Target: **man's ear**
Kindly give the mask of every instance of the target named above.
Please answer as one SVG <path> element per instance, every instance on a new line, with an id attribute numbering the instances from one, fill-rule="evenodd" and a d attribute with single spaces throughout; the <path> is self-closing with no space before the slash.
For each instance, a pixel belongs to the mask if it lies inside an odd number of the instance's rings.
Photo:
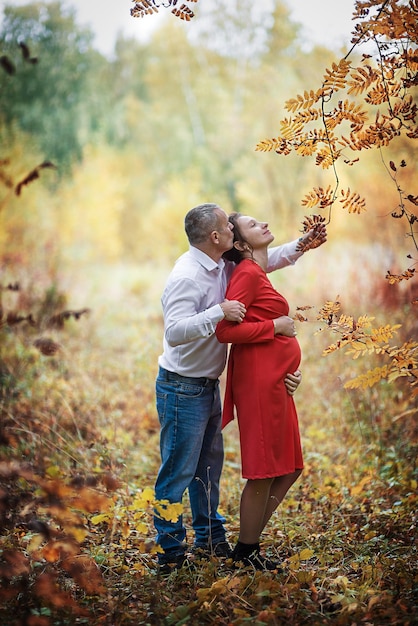
<path id="1" fill-rule="evenodd" d="M 215 230 L 210 233 L 210 239 L 211 243 L 218 244 L 219 242 L 219 235 L 218 231 Z"/>

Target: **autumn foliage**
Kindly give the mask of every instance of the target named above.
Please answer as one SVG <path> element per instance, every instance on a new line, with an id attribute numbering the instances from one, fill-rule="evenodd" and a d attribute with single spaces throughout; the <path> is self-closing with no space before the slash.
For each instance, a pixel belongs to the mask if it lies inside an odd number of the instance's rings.
<path id="1" fill-rule="evenodd" d="M 345 57 L 324 69 L 321 82 L 286 100 L 276 136 L 257 142 L 255 158 L 299 156 L 321 172 L 321 183 L 314 184 L 301 198 L 301 233 L 325 223 L 330 226 L 342 214 L 346 220 L 360 220 L 373 209 L 373 198 L 367 198 L 352 185 L 340 185 L 345 168 L 360 168 L 364 154 L 375 151 L 384 166 L 388 187 L 395 190 L 398 204 L 387 207 L 386 219 L 402 224 L 411 250 L 404 269 L 382 268 L 387 302 L 392 292 L 403 297 L 376 315 L 345 311 L 341 295 L 331 294 L 319 306 L 310 302 L 293 307 L 304 355 L 304 381 L 295 398 L 300 411 L 306 464 L 301 484 L 292 491 L 263 538 L 265 552 L 283 562 L 283 575 L 232 569 L 230 563 L 190 556 L 184 568 L 164 579 L 158 574 L 152 515 L 173 519 L 182 514 L 190 525 L 189 504 L 156 501 L 152 487 L 158 467 L 158 424 L 154 404 L 154 382 L 163 329 L 156 291 L 157 269 L 146 267 L 135 283 L 112 267 L 101 268 L 109 296 L 101 308 L 88 300 L 72 307 L 52 262 L 42 276 L 22 241 L 16 215 L 4 215 L 10 205 L 21 206 L 57 167 L 51 161 L 39 159 L 28 165 L 27 155 L 0 160 L 1 214 L 13 234 L 19 234 L 16 250 L 1 251 L 0 325 L 0 622 L 12 626 L 43 626 L 80 624 L 117 626 L 203 624 L 238 625 L 330 625 L 389 624 L 411 626 L 416 623 L 418 575 L 416 553 L 417 500 L 416 429 L 418 374 L 416 259 L 417 190 L 413 186 L 414 160 L 408 156 L 386 158 L 386 150 L 394 145 L 411 146 L 417 139 L 415 91 L 417 84 L 417 1 L 356 1 L 352 47 Z M 220 500 L 232 543 L 237 538 L 240 491 L 238 437 L 234 430 L 225 433 L 225 464 Z M 131 11 L 132 16 L 148 19 L 165 9 L 184 22 L 198 19 L 198 0 L 188 2 L 141 0 Z M 22 42 L 19 54 L 29 69 L 38 66 L 38 57 Z M 12 57 L 0 57 L 1 70 L 12 80 L 17 73 Z M 172 216 L 162 211 L 160 231 L 170 232 Z M 318 246 L 314 236 L 299 247 L 303 253 Z M 108 224 L 103 201 L 97 227 Z M 77 275 L 77 292 L 83 293 L 83 277 Z M 109 180 L 117 164 L 109 165 Z M 356 265 L 359 274 L 368 270 Z"/>
<path id="2" fill-rule="evenodd" d="M 340 189 L 338 169 L 342 160 L 344 165 L 354 166 L 360 163 L 359 151 L 376 150 L 380 152 L 393 141 L 401 137 L 410 140 L 418 139 L 417 115 L 418 111 L 412 94 L 418 83 L 417 21 L 418 7 L 416 0 L 405 2 L 357 1 L 353 19 L 356 23 L 353 33 L 352 47 L 345 57 L 324 72 L 322 85 L 317 89 L 307 91 L 285 102 L 285 107 L 291 115 L 280 122 L 281 134 L 275 138 L 260 141 L 255 149 L 287 156 L 293 151 L 301 157 L 315 157 L 315 165 L 333 172 L 334 181 L 326 187 L 314 187 L 302 200 L 302 205 L 308 209 L 319 209 L 325 213 L 324 223 L 330 223 L 335 203 L 350 214 L 360 214 L 366 210 L 366 201 L 356 190 Z M 357 319 L 344 314 L 338 317 L 339 302 L 329 303 L 319 312 L 319 318 L 341 338 L 324 350 L 325 355 L 347 346 L 347 353 L 354 358 L 373 353 L 382 356 L 387 363 L 381 367 L 376 367 L 346 383 L 347 388 L 372 386 L 383 378 L 391 382 L 401 376 L 407 377 L 411 384 L 411 397 L 414 402 L 418 395 L 418 343 L 412 339 L 399 346 L 390 347 L 389 340 L 393 338 L 399 326 L 373 327 L 372 321 L 366 314 Z M 413 254 L 418 251 L 416 231 L 418 201 L 414 190 L 402 189 L 397 179 L 398 168 L 408 168 L 408 163 L 403 159 L 398 167 L 391 159 L 385 168 L 398 193 L 399 205 L 390 209 L 391 218 L 405 220 Z M 414 279 L 416 259 L 413 265 L 400 274 L 385 273 L 390 285 Z M 359 47 L 366 42 L 374 42 L 377 62 L 372 54 L 364 53 L 360 59 L 350 60 Z M 321 217 L 314 215 L 305 219 L 304 231 Z M 411 304 L 416 307 L 418 301 L 413 297 Z"/>

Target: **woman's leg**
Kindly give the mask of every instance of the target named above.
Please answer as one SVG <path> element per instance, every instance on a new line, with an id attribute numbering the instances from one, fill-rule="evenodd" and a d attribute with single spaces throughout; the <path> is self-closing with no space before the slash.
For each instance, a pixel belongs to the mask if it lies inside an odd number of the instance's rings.
<path id="1" fill-rule="evenodd" d="M 267 506 L 270 505 L 269 499 L 271 491 L 272 484 L 275 479 L 270 479 L 248 480 L 242 492 L 240 506 L 240 528 L 239 541 L 245 544 L 254 544 L 258 542 L 261 533 L 264 527 L 264 522 L 267 512 Z"/>
<path id="2" fill-rule="evenodd" d="M 261 570 L 267 571 L 280 570 L 279 563 L 263 557 L 260 553 L 259 539 L 266 514 L 266 509 L 269 501 L 270 491 L 274 478 L 268 479 L 248 480 L 242 492 L 240 510 L 240 530 L 239 539 L 233 550 L 232 557 L 233 561 Z"/>
<path id="3" fill-rule="evenodd" d="M 290 488 L 302 473 L 301 468 L 292 473 L 274 478 L 270 486 L 268 498 L 265 508 L 263 520 L 262 519 L 260 534 L 264 529 L 272 515 L 284 498 Z"/>

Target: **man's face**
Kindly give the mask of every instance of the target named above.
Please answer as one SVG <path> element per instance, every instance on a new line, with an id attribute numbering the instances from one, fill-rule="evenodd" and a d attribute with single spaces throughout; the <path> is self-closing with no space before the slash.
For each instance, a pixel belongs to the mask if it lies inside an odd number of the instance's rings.
<path id="1" fill-rule="evenodd" d="M 231 249 L 233 245 L 233 226 L 228 220 L 227 214 L 221 209 L 217 209 L 216 213 L 218 217 L 218 223 L 216 231 L 218 235 L 219 247 L 222 253 L 227 251 Z"/>

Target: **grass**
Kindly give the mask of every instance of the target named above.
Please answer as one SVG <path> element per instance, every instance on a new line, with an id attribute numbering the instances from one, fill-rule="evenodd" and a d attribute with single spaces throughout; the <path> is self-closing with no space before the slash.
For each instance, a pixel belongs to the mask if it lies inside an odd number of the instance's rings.
<path id="1" fill-rule="evenodd" d="M 3 624 L 37 626 L 55 624 L 168 625 L 323 624 L 416 624 L 417 597 L 416 510 L 417 506 L 416 427 L 407 382 L 395 386 L 382 383 L 365 391 L 346 391 L 342 384 L 356 368 L 369 366 L 336 353 L 322 359 L 324 337 L 314 335 L 309 324 L 298 333 L 303 349 L 303 382 L 296 396 L 306 463 L 304 472 L 262 537 L 265 552 L 282 560 L 285 573 L 278 575 L 235 570 L 215 560 L 195 561 L 163 580 L 158 574 L 153 546 L 152 505 L 133 506 L 136 497 L 154 484 L 159 463 L 157 418 L 154 403 L 154 382 L 163 333 L 158 302 L 165 271 L 124 273 L 120 268 L 106 281 L 110 288 L 101 294 L 99 282 L 84 287 L 85 300 L 75 305 L 92 307 L 90 316 L 69 322 L 55 337 L 64 347 L 53 357 L 42 356 L 31 345 L 36 332 L 24 326 L 2 330 L 2 441 L 0 456 L 2 538 L 0 542 L 0 574 L 3 588 L 0 615 Z M 222 483 L 221 502 L 231 543 L 237 538 L 239 501 L 242 485 L 236 423 L 225 431 L 225 466 Z M 9 550 L 21 553 L 29 561 L 12 577 L 6 573 Z M 103 586 L 86 580 L 87 556 L 98 566 Z M 55 557 L 46 558 L 45 546 L 55 545 L 59 538 L 67 547 Z M 74 558 L 84 563 L 85 571 L 69 566 L 68 550 L 77 550 Z M 56 585 L 43 594 L 39 581 Z M 190 526 L 190 512 L 185 498 L 185 520 Z M 62 521 L 62 510 L 76 517 Z M 48 496 L 44 490 L 55 480 Z M 75 600 L 72 607 L 63 598 Z"/>

